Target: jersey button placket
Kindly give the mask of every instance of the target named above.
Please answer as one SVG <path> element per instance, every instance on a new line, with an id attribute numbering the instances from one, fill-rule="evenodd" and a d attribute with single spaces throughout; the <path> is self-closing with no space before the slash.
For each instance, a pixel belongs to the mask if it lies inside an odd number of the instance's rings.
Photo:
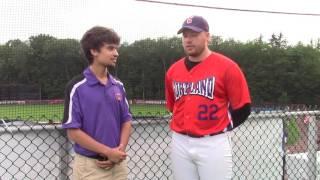
<path id="1" fill-rule="evenodd" d="M 186 100 L 185 108 L 184 113 L 184 121 L 186 122 L 184 122 L 187 132 L 191 132 L 190 131 L 192 127 L 189 125 L 191 124 L 190 119 L 190 114 L 188 110 L 189 108 L 190 110 L 189 103 L 190 99 L 191 99 L 189 95 L 187 95 Z"/>
<path id="2" fill-rule="evenodd" d="M 191 98 L 190 96 L 190 92 L 188 92 L 188 95 L 186 97 L 186 102 L 185 106 L 187 110 L 185 110 L 185 122 L 186 128 L 188 132 L 190 131 L 192 127 L 189 125 L 191 124 L 190 119 L 190 114 L 188 110 L 189 109 L 191 108 L 189 106 Z M 189 73 L 188 82 L 192 82 L 193 81 L 192 78 L 192 72 Z"/>
<path id="3" fill-rule="evenodd" d="M 110 84 L 108 84 L 104 86 L 104 92 L 105 98 L 108 102 L 109 100 L 109 93 L 111 92 L 111 88 Z"/>

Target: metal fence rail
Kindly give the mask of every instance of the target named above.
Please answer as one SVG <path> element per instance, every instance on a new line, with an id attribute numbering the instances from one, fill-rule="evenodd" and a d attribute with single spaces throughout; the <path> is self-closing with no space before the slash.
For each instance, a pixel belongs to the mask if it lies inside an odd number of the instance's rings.
<path id="1" fill-rule="evenodd" d="M 230 133 L 233 145 L 233 170 L 234 174 L 233 179 L 300 179 L 315 179 L 319 178 L 320 166 L 318 139 L 319 116 L 320 112 L 314 108 L 313 109 L 299 110 L 292 111 L 288 110 L 270 111 L 262 111 L 258 113 L 253 113 L 248 120 L 241 126 Z M 40 179 L 69 179 L 72 172 L 72 164 L 74 152 L 72 150 L 72 146 L 60 124 L 41 124 L 31 121 L 9 120 L 0 116 L 0 180 L 18 179 L 29 180 Z M 135 118 L 133 124 L 133 130 L 127 150 L 129 155 L 128 159 L 129 175 L 129 179 L 135 180 L 156 179 L 172 179 L 171 163 L 169 158 L 171 137 L 171 133 L 168 126 L 169 117 L 142 117 L 140 118 Z"/>

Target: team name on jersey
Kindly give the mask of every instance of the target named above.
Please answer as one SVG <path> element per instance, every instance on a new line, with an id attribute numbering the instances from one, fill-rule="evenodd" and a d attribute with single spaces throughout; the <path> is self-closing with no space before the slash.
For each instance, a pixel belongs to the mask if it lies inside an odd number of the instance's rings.
<path id="1" fill-rule="evenodd" d="M 175 96 L 175 100 L 177 100 L 186 95 L 198 95 L 212 100 L 214 98 L 213 93 L 214 95 L 214 88 L 215 78 L 213 77 L 209 77 L 195 82 L 178 82 L 174 81 L 173 84 L 174 92 Z"/>

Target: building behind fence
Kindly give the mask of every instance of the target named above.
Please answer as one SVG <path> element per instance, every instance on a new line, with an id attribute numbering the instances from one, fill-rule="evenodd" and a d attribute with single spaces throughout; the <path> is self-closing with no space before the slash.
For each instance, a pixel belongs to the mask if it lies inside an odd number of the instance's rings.
<path id="1" fill-rule="evenodd" d="M 253 113 L 248 120 L 241 126 L 230 133 L 233 145 L 233 170 L 234 174 L 233 179 L 245 180 L 278 179 L 298 180 L 305 179 L 319 179 L 320 161 L 318 154 L 319 147 L 317 143 L 318 138 L 319 116 L 320 114 L 319 109 L 312 108 L 308 108 L 303 111 L 299 110 L 292 111 L 288 109 L 281 108 L 270 111 L 261 111 L 258 113 Z M 70 179 L 72 172 L 72 164 L 74 152 L 72 150 L 72 146 L 60 124 L 40 124 L 32 121 L 8 120 L 4 117 L 0 117 L 0 174 L 1 180 L 20 179 L 26 180 L 45 179 Z M 127 150 L 129 155 L 128 159 L 129 175 L 129 180 L 164 179 L 172 179 L 171 163 L 169 158 L 171 137 L 171 133 L 168 126 L 169 117 L 135 117 L 133 123 L 133 130 Z"/>

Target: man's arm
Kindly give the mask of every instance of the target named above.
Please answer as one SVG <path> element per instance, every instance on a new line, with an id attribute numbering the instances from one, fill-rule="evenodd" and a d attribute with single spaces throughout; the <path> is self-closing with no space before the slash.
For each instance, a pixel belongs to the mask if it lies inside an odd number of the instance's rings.
<path id="1" fill-rule="evenodd" d="M 233 122 L 233 128 L 235 128 L 239 126 L 243 123 L 244 123 L 246 119 L 247 119 L 251 112 L 251 105 L 252 104 L 248 103 L 246 104 L 240 108 L 239 109 L 231 110 L 231 114 Z"/>
<path id="2" fill-rule="evenodd" d="M 244 75 L 238 65 L 234 64 L 233 66 L 229 67 L 229 68 L 226 73 L 225 82 L 227 95 L 230 103 L 230 110 L 232 118 L 233 124 L 233 128 L 235 128 L 242 124 L 248 117 L 250 115 L 251 111 L 251 100 L 248 86 Z"/>
<path id="3" fill-rule="evenodd" d="M 170 81 L 168 73 L 165 76 L 165 92 L 166 102 L 166 106 L 169 112 L 173 112 L 174 100 L 174 94 L 172 84 L 171 84 L 172 82 Z"/>

